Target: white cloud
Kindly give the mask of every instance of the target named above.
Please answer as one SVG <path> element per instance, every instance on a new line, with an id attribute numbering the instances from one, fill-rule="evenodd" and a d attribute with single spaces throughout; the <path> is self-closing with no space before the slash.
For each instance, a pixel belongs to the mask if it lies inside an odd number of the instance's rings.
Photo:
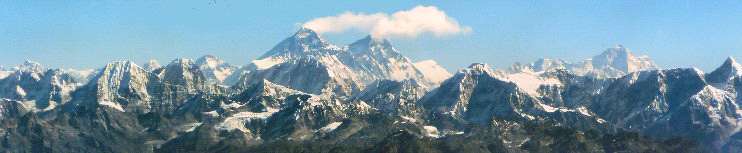
<path id="1" fill-rule="evenodd" d="M 470 27 L 460 25 L 456 20 L 450 17 L 444 12 L 433 6 L 417 6 L 409 10 L 398 11 L 392 14 L 378 13 L 371 14 L 361 13 L 347 12 L 334 16 L 321 17 L 313 19 L 303 24 L 303 27 L 311 29 L 319 33 L 338 33 L 350 30 L 356 30 L 368 33 L 375 37 L 383 38 L 392 37 L 400 37 L 413 38 L 424 33 L 429 33 L 435 36 L 446 36 L 467 33 L 471 31 Z"/>

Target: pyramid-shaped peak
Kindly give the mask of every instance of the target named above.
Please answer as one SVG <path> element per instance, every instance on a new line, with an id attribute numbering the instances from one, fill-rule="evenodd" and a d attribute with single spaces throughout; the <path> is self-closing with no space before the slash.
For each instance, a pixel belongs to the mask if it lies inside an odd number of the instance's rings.
<path id="1" fill-rule="evenodd" d="M 19 65 L 17 69 L 21 71 L 39 72 L 43 71 L 44 69 L 43 65 L 37 62 L 29 60 L 25 60 L 23 64 Z"/>
<path id="2" fill-rule="evenodd" d="M 25 66 L 41 66 L 41 64 L 37 62 L 29 60 L 25 60 L 23 64 Z"/>
<path id="3" fill-rule="evenodd" d="M 173 64 L 184 65 L 190 65 L 194 62 L 190 59 L 184 58 L 177 58 L 173 60 L 172 60 L 170 64 L 167 65 Z"/>
<path id="4" fill-rule="evenodd" d="M 112 61 L 107 64 L 106 67 L 113 67 L 130 66 L 138 66 L 131 61 L 129 60 L 114 60 L 116 61 Z"/>
<path id="5" fill-rule="evenodd" d="M 128 60 L 120 60 L 118 61 L 113 61 L 109 63 L 105 66 L 101 72 L 103 74 L 112 74 L 127 73 L 132 72 L 141 73 L 145 73 L 146 71 L 147 70 L 139 66 L 133 62 Z"/>
<path id="6" fill-rule="evenodd" d="M 197 59 L 194 64 L 202 68 L 202 69 L 207 68 L 215 69 L 215 68 L 219 69 L 223 68 L 227 68 L 232 67 L 230 64 L 219 58 L 215 56 L 211 55 L 206 55 Z"/>
<path id="7" fill-rule="evenodd" d="M 632 55 L 631 50 L 630 50 L 622 45 L 616 45 L 615 47 L 606 49 L 601 55 L 604 56 L 612 56 L 614 57 L 619 56 L 623 56 Z"/>
<path id="8" fill-rule="evenodd" d="M 737 62 L 736 62 L 735 58 L 734 58 L 730 56 L 725 61 L 717 70 L 725 70 L 730 71 L 728 70 L 733 70 L 737 71 L 738 70 L 742 70 L 742 65 L 741 65 Z"/>
<path id="9" fill-rule="evenodd" d="M 144 68 L 149 71 L 153 71 L 154 70 L 162 67 L 160 63 L 158 63 L 160 62 L 154 59 L 149 60 L 147 63 L 144 64 Z"/>
<path id="10" fill-rule="evenodd" d="M 160 64 L 158 60 L 154 59 L 150 59 L 146 64 L 153 66 L 160 66 Z"/>
<path id="11" fill-rule="evenodd" d="M 283 43 L 295 43 L 300 45 L 319 46 L 329 45 L 320 35 L 313 30 L 311 29 L 302 27 L 293 35 L 282 42 Z"/>
<path id="12" fill-rule="evenodd" d="M 728 57 L 722 65 L 718 68 L 711 72 L 708 76 L 710 78 L 708 78 L 710 82 L 723 82 L 737 76 L 742 76 L 742 65 L 736 62 L 736 60 L 732 57 Z"/>
<path id="13" fill-rule="evenodd" d="M 488 65 L 484 63 L 471 63 L 473 64 L 469 64 L 471 65 L 466 68 L 472 68 L 485 67 Z"/>
<path id="14" fill-rule="evenodd" d="M 218 59 L 219 58 L 213 55 L 207 54 L 208 55 L 201 56 L 201 57 L 197 59 L 197 61 L 208 60 Z"/>
<path id="15" fill-rule="evenodd" d="M 387 39 L 379 38 L 375 38 L 369 35 L 362 39 L 358 40 L 353 43 L 349 45 L 351 51 L 353 52 L 374 51 L 391 51 L 396 52 L 391 43 Z"/>
<path id="16" fill-rule="evenodd" d="M 305 39 L 310 38 L 314 38 L 318 39 L 320 38 L 318 34 L 313 30 L 305 27 L 301 27 L 293 36 L 293 38 Z"/>
<path id="17" fill-rule="evenodd" d="M 489 65 L 484 63 L 473 63 L 466 69 L 473 71 L 483 72 L 487 72 L 491 71 L 491 69 Z"/>
<path id="18" fill-rule="evenodd" d="M 142 69 L 144 68 L 140 68 L 138 65 L 131 61 L 127 60 L 116 60 L 118 61 L 113 61 L 107 64 L 106 67 L 107 68 L 137 68 Z"/>
<path id="19" fill-rule="evenodd" d="M 377 38 L 370 35 L 368 35 L 363 38 L 353 43 L 354 44 L 361 44 L 378 45 L 391 45 L 390 41 L 388 39 L 382 38 Z"/>
<path id="20" fill-rule="evenodd" d="M 306 28 L 301 28 L 293 35 L 285 39 L 275 46 L 269 51 L 257 59 L 262 59 L 273 56 L 300 56 L 317 54 L 321 54 L 340 51 L 341 49 L 329 43 L 324 40 L 314 31 L 310 29 Z"/>
<path id="21" fill-rule="evenodd" d="M 595 56 L 591 59 L 592 65 L 594 68 L 601 69 L 615 69 L 625 73 L 633 72 L 637 71 L 646 70 L 656 69 L 659 67 L 647 56 L 635 56 L 629 49 L 622 46 L 622 45 L 618 45 L 615 47 L 607 49 L 599 55 Z"/>
<path id="22" fill-rule="evenodd" d="M 731 56 L 728 56 L 723 65 L 726 65 L 739 67 L 740 65 L 740 64 L 736 62 L 735 58 Z"/>

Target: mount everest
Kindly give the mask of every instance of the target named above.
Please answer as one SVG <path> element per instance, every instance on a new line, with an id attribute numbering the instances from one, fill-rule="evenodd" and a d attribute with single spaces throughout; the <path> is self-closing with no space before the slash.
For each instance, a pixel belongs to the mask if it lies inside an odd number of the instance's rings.
<path id="1" fill-rule="evenodd" d="M 8 152 L 738 152 L 742 151 L 742 94 L 742 66 L 731 57 L 720 66 L 709 74 L 694 68 L 661 69 L 646 56 L 638 56 L 622 46 L 611 47 L 598 55 L 580 62 L 569 62 L 557 59 L 541 59 L 529 64 L 516 64 L 506 69 L 494 69 L 484 63 L 475 63 L 452 74 L 431 60 L 414 61 L 403 55 L 387 40 L 369 36 L 345 46 L 332 45 L 310 29 L 302 28 L 247 65 L 239 66 L 228 64 L 214 56 L 207 55 L 195 60 L 180 58 L 161 65 L 155 60 L 141 65 L 128 61 L 114 61 L 94 70 L 49 69 L 30 61 L 12 68 L 3 68 L 0 72 L 0 150 Z"/>

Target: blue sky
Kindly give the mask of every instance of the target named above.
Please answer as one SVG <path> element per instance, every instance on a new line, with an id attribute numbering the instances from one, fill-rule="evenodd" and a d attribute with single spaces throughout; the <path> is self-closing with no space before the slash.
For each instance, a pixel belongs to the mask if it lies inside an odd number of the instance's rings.
<path id="1" fill-rule="evenodd" d="M 245 64 L 271 48 L 280 41 L 295 32 L 303 22 L 319 17 L 336 15 L 347 11 L 371 13 L 391 13 L 420 5 L 435 6 L 462 25 L 471 27 L 472 31 L 466 34 L 443 37 L 432 37 L 426 34 L 416 38 L 390 38 L 396 47 L 414 60 L 434 59 L 450 70 L 455 70 L 476 62 L 485 62 L 497 67 L 505 67 L 515 62 L 531 62 L 541 57 L 560 58 L 573 61 L 588 58 L 599 53 L 606 48 L 621 44 L 639 54 L 649 55 L 658 64 L 666 68 L 695 66 L 707 71 L 719 66 L 727 56 L 742 57 L 742 7 L 742 2 L 736 1 L 553 1 L 449 1 L 445 2 L 423 1 L 398 2 L 394 1 L 245 1 L 223 0 L 163 1 L 21 1 L 0 1 L 0 65 L 12 65 L 20 63 L 25 59 L 34 60 L 53 67 L 74 68 L 97 68 L 112 60 L 131 59 L 141 63 L 149 59 L 158 59 L 162 64 L 176 57 L 196 58 L 206 54 L 215 55 L 235 64 Z M 325 38 L 338 45 L 347 44 L 367 34 L 356 32 L 325 34 Z"/>

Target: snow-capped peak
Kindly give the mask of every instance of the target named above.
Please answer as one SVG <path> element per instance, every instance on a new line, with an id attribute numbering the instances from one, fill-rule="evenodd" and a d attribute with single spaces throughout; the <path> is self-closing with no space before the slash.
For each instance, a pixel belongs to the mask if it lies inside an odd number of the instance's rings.
<path id="1" fill-rule="evenodd" d="M 289 57 L 306 55 L 325 54 L 329 54 L 339 52 L 343 50 L 329 43 L 324 40 L 314 31 L 310 29 L 306 28 L 300 28 L 295 34 L 288 38 L 282 41 L 277 45 L 258 59 L 261 59 L 273 56 L 289 56 Z"/>
<path id="2" fill-rule="evenodd" d="M 469 66 L 468 67 L 468 68 L 463 70 L 463 71 L 475 73 L 483 73 L 487 74 L 491 73 L 492 69 L 491 68 L 488 64 L 482 63 L 474 63 Z"/>
<path id="3" fill-rule="evenodd" d="M 328 44 L 324 39 L 320 37 L 320 35 L 313 30 L 306 28 L 300 28 L 296 33 L 286 40 L 291 40 L 297 43 L 306 45 L 319 46 L 327 45 Z"/>
<path id="4" fill-rule="evenodd" d="M 319 35 L 313 30 L 305 27 L 301 27 L 293 36 L 293 38 L 299 39 L 303 39 L 307 38 L 312 39 L 320 39 Z"/>
<path id="5" fill-rule="evenodd" d="M 727 89 L 727 87 L 730 81 L 736 77 L 738 77 L 742 76 L 742 65 L 736 62 L 736 60 L 732 57 L 728 57 L 724 63 L 718 68 L 713 71 L 707 75 L 706 76 L 706 80 L 713 86 L 722 89 Z"/>
<path id="6" fill-rule="evenodd" d="M 215 81 L 213 82 L 221 83 L 234 72 L 237 68 L 212 55 L 206 55 L 196 60 L 195 64 L 197 65 L 210 81 Z"/>
<path id="7" fill-rule="evenodd" d="M 621 45 L 617 45 L 616 47 L 606 49 L 602 54 L 592 57 L 592 66 L 598 69 L 605 69 L 607 68 L 612 69 L 616 69 L 625 73 L 633 72 L 637 71 L 653 69 L 657 68 L 653 61 L 646 56 L 635 56 L 630 50 L 626 48 Z"/>
<path id="8" fill-rule="evenodd" d="M 95 86 L 97 103 L 103 106 L 107 106 L 119 111 L 124 111 L 123 106 L 127 103 L 131 104 L 140 102 L 144 103 L 148 103 L 150 97 L 147 91 L 147 83 L 152 77 L 156 77 L 155 75 L 147 71 L 130 61 L 115 61 L 107 64 L 96 77 Z M 119 102 L 121 101 L 128 101 L 126 102 Z"/>
<path id="9" fill-rule="evenodd" d="M 45 69 L 44 68 L 40 63 L 34 61 L 26 60 L 25 59 L 24 63 L 16 67 L 17 70 L 27 72 L 41 72 Z"/>
<path id="10" fill-rule="evenodd" d="M 166 69 L 170 69 L 175 68 L 188 70 L 187 69 L 191 68 L 191 66 L 194 66 L 194 62 L 190 59 L 180 58 L 179 58 L 172 60 L 167 66 L 166 64 Z"/>
<path id="11" fill-rule="evenodd" d="M 532 64 L 533 70 L 534 71 L 536 72 L 540 71 L 544 71 L 558 69 L 562 69 L 566 68 L 566 62 L 563 61 L 558 59 L 541 58 Z"/>
<path id="12" fill-rule="evenodd" d="M 739 64 L 734 58 L 730 56 L 730 57 L 727 58 L 721 67 L 716 70 L 722 70 L 731 71 L 730 74 L 736 76 L 742 76 L 742 65 Z"/>
<path id="13" fill-rule="evenodd" d="M 375 52 L 380 52 L 383 54 L 388 54 L 387 52 L 393 53 L 397 53 L 396 49 L 395 49 L 389 41 L 389 40 L 381 38 L 373 38 L 373 37 L 369 35 L 349 45 L 350 49 L 350 51 L 354 52 L 367 51 Z"/>
<path id="14" fill-rule="evenodd" d="M 215 68 L 224 64 L 224 61 L 220 59 L 215 56 L 211 55 L 204 55 L 196 60 L 195 64 L 198 65 L 209 66 L 207 67 Z"/>
<path id="15" fill-rule="evenodd" d="M 172 61 L 168 64 L 164 70 L 159 72 L 159 76 L 165 81 L 171 83 L 182 85 L 193 86 L 199 86 L 197 82 L 202 81 L 203 77 L 205 77 L 196 66 L 191 59 L 178 58 Z M 192 87 L 195 88 L 197 87 Z"/>
<path id="16" fill-rule="evenodd" d="M 148 71 L 154 71 L 154 70 L 162 67 L 160 63 L 156 60 L 154 59 L 149 60 L 147 63 L 146 62 L 143 66 L 144 69 Z"/>
<path id="17" fill-rule="evenodd" d="M 445 68 L 441 67 L 435 60 L 425 60 L 414 63 L 414 66 L 422 73 L 423 73 L 424 77 L 436 83 L 440 83 L 452 76 L 452 74 L 448 72 Z"/>

